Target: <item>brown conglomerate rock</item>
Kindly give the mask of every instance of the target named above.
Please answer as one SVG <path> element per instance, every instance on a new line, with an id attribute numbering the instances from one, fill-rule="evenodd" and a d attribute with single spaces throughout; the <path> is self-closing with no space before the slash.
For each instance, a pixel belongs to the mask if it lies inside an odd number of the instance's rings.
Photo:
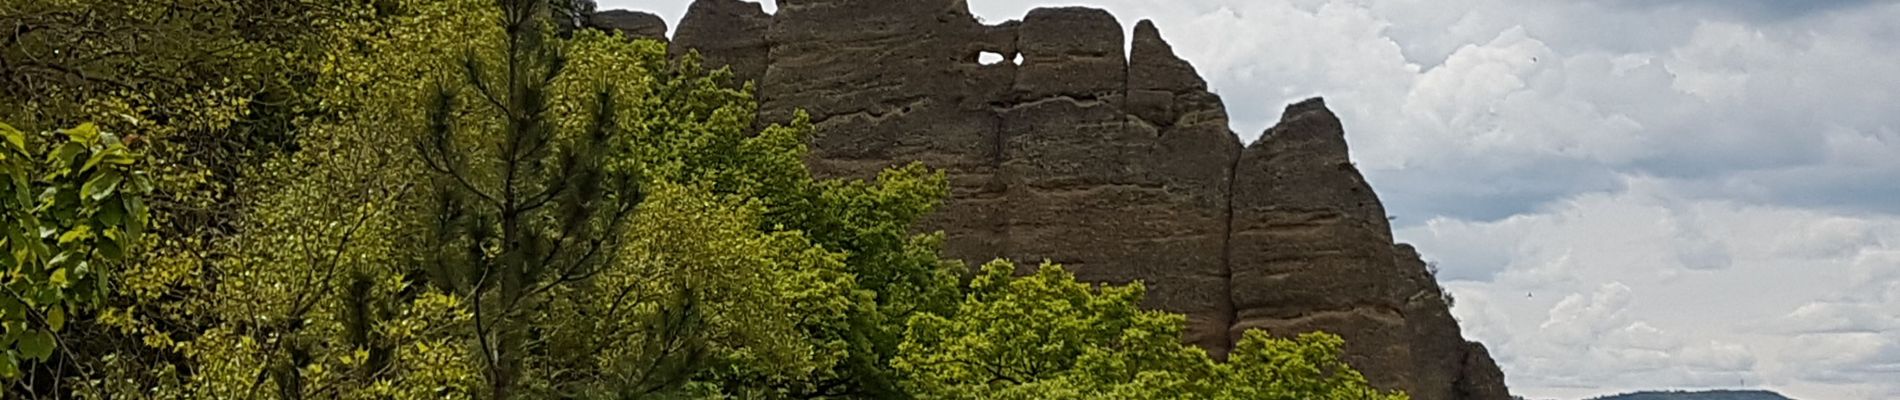
<path id="1" fill-rule="evenodd" d="M 1503 376 L 1481 343 L 1464 341 L 1456 319 L 1449 313 L 1451 299 L 1437 283 L 1432 270 L 1410 244 L 1399 244 L 1393 249 L 1394 260 L 1405 279 L 1401 282 L 1402 311 L 1410 330 L 1411 350 L 1415 367 L 1413 390 L 1414 398 L 1453 399 L 1511 399 L 1503 383 Z"/>
<path id="2" fill-rule="evenodd" d="M 1370 188 L 1350 162 L 1341 123 L 1318 98 L 1287 107 L 1280 123 L 1243 151 L 1233 179 L 1232 228 L 1230 239 L 1231 296 L 1238 314 L 1228 336 L 1237 340 L 1245 329 L 1263 329 L 1280 336 L 1318 330 L 1340 334 L 1347 342 L 1347 360 L 1381 388 L 1411 390 L 1414 368 L 1408 331 L 1398 294 L 1403 275 L 1394 265 L 1390 232 L 1384 212 Z"/>
<path id="3" fill-rule="evenodd" d="M 687 12 L 694 17 L 682 19 L 673 38 L 676 44 L 668 49 L 676 57 L 692 50 L 699 51 L 706 65 L 730 67 L 736 78 L 755 83 L 763 76 L 770 49 L 766 41 L 766 30 L 771 21 L 771 15 L 767 14 L 759 3 L 736 0 L 708 0 L 693 2 Z"/>
<path id="4" fill-rule="evenodd" d="M 808 164 L 821 177 L 868 178 L 889 167 L 919 161 L 947 172 L 953 195 L 927 225 L 946 234 L 945 255 L 977 264 L 997 257 L 1063 263 L 1084 280 L 1106 283 L 1144 282 L 1150 290 L 1147 307 L 1182 313 L 1190 318 L 1186 340 L 1223 355 L 1245 329 L 1263 329 L 1282 335 L 1322 329 L 1348 338 L 1347 359 L 1379 387 L 1405 390 L 1420 400 L 1508 399 L 1501 374 L 1481 345 L 1464 341 L 1435 283 L 1409 246 L 1395 247 L 1382 206 L 1349 159 L 1341 123 L 1317 98 L 1288 107 L 1281 123 L 1245 148 L 1230 130 L 1225 107 L 1191 65 L 1177 56 L 1152 23 L 1142 20 L 1126 39 L 1122 24 L 1106 11 L 1084 8 L 1041 8 L 1019 20 L 990 25 L 977 21 L 963 0 L 780 0 L 776 15 L 767 15 L 757 4 L 738 0 L 698 0 L 679 23 L 673 54 L 697 49 L 710 67 L 731 66 L 737 77 L 757 82 L 761 120 L 780 123 L 805 110 L 817 127 Z M 1004 62 L 979 63 L 985 52 L 1000 55 Z"/>
<path id="5" fill-rule="evenodd" d="M 651 39 L 666 41 L 668 28 L 666 22 L 658 16 L 650 13 L 624 10 L 608 10 L 592 14 L 587 18 L 586 25 L 592 28 L 621 33 L 630 37 Z"/>

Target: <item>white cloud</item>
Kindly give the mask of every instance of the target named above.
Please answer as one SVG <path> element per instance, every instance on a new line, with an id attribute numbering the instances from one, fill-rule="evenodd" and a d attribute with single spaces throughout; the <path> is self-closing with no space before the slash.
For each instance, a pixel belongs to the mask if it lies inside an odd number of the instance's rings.
<path id="1" fill-rule="evenodd" d="M 1785 332 L 1800 334 L 1863 333 L 1880 333 L 1900 328 L 1900 321 L 1893 315 L 1887 314 L 1893 311 L 1880 304 L 1842 303 L 1836 302 L 1814 302 L 1803 306 L 1781 317 L 1777 322 Z"/>
<path id="2" fill-rule="evenodd" d="M 1894 362 L 1883 356 L 1900 344 L 1900 252 L 1889 244 L 1900 243 L 1900 217 L 1847 215 L 1807 209 L 1757 205 L 1684 195 L 1668 179 L 1628 178 L 1624 189 L 1607 193 L 1581 195 L 1534 212 L 1488 222 L 1442 218 L 1397 231 L 1401 239 L 1415 242 L 1428 258 L 1447 266 L 1481 264 L 1490 273 L 1450 284 L 1468 335 L 1492 345 L 1515 389 L 1525 394 L 1572 397 L 1654 387 L 1727 387 L 1751 381 L 1814 398 L 1880 398 L 1899 389 Z M 1715 269 L 1692 260 L 1713 257 L 1725 265 Z"/>
<path id="3" fill-rule="evenodd" d="M 1549 310 L 1547 319 L 1538 326 L 1538 331 L 1547 337 L 1551 343 L 1568 346 L 1587 346 L 1600 342 L 1609 331 L 1632 329 L 1654 331 L 1646 324 L 1630 324 L 1627 312 L 1633 297 L 1631 288 L 1619 282 L 1611 282 L 1602 285 L 1587 297 L 1581 293 L 1571 293 Z"/>

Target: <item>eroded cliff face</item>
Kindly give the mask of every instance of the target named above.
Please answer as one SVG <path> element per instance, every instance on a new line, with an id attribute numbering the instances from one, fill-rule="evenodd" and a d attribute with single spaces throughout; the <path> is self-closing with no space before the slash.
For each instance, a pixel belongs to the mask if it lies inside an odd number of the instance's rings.
<path id="1" fill-rule="evenodd" d="M 1464 341 L 1436 285 L 1411 247 L 1393 244 L 1383 207 L 1350 161 L 1341 123 L 1318 98 L 1290 106 L 1280 124 L 1246 147 L 1231 133 L 1224 107 L 1191 65 L 1176 56 L 1152 23 L 1143 20 L 1126 39 L 1122 24 L 1106 11 L 1083 8 L 1037 8 L 1020 20 L 991 25 L 978 22 L 961 0 L 782 0 L 775 16 L 741 0 L 700 0 L 692 5 L 672 40 L 676 54 L 695 48 L 712 67 L 730 66 L 740 78 L 757 82 L 763 121 L 784 121 L 804 109 L 818 125 L 808 165 L 820 176 L 869 178 L 886 168 L 919 160 L 948 174 L 954 193 L 928 225 L 946 232 L 946 255 L 976 264 L 998 257 L 1063 263 L 1084 280 L 1118 284 L 1141 280 L 1150 288 L 1147 306 L 1188 315 L 1190 327 L 1186 340 L 1223 355 L 1247 328 L 1285 334 L 1325 329 L 1348 339 L 1348 360 L 1379 387 L 1405 390 L 1417 399 L 1508 399 L 1501 374 L 1481 345 Z M 978 59 L 986 51 L 1006 60 L 986 66 Z"/>

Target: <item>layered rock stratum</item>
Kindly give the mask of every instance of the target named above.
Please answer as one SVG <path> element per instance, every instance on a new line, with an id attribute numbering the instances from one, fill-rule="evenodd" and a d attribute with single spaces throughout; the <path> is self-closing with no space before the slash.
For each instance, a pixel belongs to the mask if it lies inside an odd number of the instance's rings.
<path id="1" fill-rule="evenodd" d="M 963 0 L 780 0 L 776 15 L 741 0 L 700 0 L 691 5 L 671 39 L 674 54 L 697 50 L 710 67 L 729 66 L 739 78 L 757 83 L 762 121 L 785 121 L 804 109 L 818 127 L 808 164 L 821 177 L 868 178 L 889 167 L 920 161 L 947 172 L 953 195 L 927 225 L 946 234 L 946 255 L 976 264 L 995 258 L 1062 263 L 1087 281 L 1118 284 L 1141 281 L 1150 289 L 1146 306 L 1188 315 L 1187 340 L 1221 356 L 1249 329 L 1263 329 L 1282 336 L 1323 329 L 1347 338 L 1347 360 L 1381 388 L 1405 390 L 1416 399 L 1508 400 L 1502 374 L 1482 345 L 1464 340 L 1437 283 L 1412 247 L 1394 243 L 1381 202 L 1350 161 L 1341 121 L 1318 98 L 1293 105 L 1257 142 L 1245 146 L 1231 130 L 1224 105 L 1190 64 L 1178 57 L 1149 20 L 1136 24 L 1130 41 L 1116 17 L 1100 9 L 1041 7 L 1016 20 L 990 25 L 977 20 Z M 611 28 L 636 36 L 667 39 L 653 29 L 655 18 L 617 15 Z"/>

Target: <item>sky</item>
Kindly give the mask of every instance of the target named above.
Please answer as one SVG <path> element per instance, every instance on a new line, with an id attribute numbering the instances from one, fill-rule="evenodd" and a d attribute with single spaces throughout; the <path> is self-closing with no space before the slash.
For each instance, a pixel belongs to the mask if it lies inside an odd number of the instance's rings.
<path id="1" fill-rule="evenodd" d="M 1440 269 L 1467 337 L 1489 345 L 1514 393 L 1535 398 L 1572 399 L 1636 389 L 1770 388 L 1803 400 L 1900 400 L 1900 21 L 1900 2 L 1835 0 L 968 0 L 975 14 L 992 23 L 1018 18 L 1036 6 L 1081 5 L 1109 9 L 1127 26 L 1148 18 L 1224 99 L 1241 138 L 1251 141 L 1276 120 L 1285 104 L 1321 95 L 1346 124 L 1354 160 L 1381 195 L 1401 241 L 1413 243 Z M 602 7 L 649 10 L 676 24 L 686 0 L 601 0 Z"/>

